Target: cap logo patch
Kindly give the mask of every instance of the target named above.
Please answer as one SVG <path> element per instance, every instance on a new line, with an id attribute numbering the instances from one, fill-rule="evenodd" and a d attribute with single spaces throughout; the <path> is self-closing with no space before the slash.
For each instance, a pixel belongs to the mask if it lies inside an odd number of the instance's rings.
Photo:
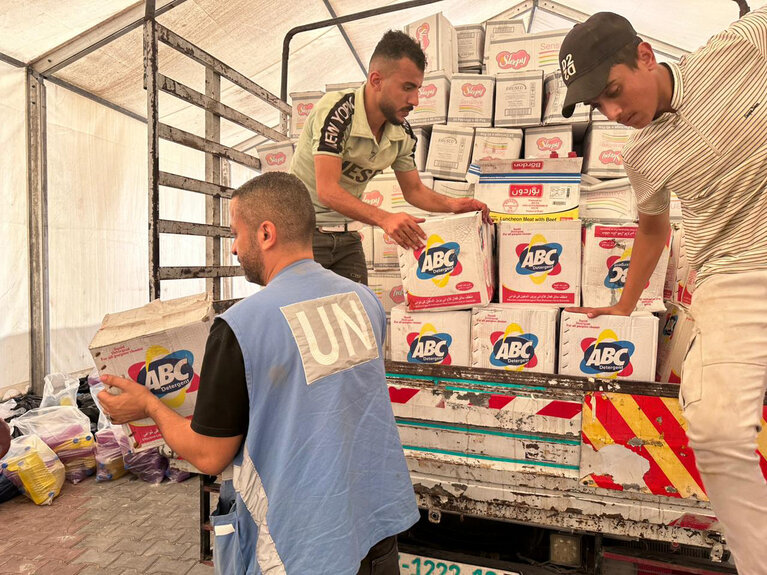
<path id="1" fill-rule="evenodd" d="M 568 54 L 561 62 L 561 68 L 564 80 L 567 81 L 574 75 L 576 74 L 576 69 L 575 64 L 573 60 L 572 54 Z"/>

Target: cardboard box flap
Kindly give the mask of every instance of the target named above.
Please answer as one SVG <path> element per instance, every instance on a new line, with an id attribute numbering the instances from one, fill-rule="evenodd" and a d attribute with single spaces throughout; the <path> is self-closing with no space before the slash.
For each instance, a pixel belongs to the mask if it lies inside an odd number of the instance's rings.
<path id="1" fill-rule="evenodd" d="M 533 174 L 580 174 L 583 158 L 576 157 L 574 158 L 558 158 L 515 160 L 501 160 L 481 161 L 470 166 L 466 180 L 472 183 L 477 183 L 482 176 L 494 175 L 523 172 L 529 172 Z"/>
<path id="2" fill-rule="evenodd" d="M 165 301 L 157 299 L 142 307 L 106 315 L 103 320 L 101 327 L 94 337 L 89 346 L 90 351 L 99 348 L 150 334 L 157 333 L 184 326 L 190 323 L 201 321 L 207 321 L 215 315 L 210 298 L 205 294 L 198 294 L 190 296 Z"/>

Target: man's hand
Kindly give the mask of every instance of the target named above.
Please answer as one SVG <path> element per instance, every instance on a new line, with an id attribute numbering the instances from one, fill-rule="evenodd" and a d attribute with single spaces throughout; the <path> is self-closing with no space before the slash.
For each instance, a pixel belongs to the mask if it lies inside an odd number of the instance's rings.
<path id="1" fill-rule="evenodd" d="M 477 211 L 481 211 L 483 215 L 483 219 L 485 223 L 493 223 L 490 218 L 488 205 L 478 200 L 471 198 L 451 198 L 451 211 L 456 214 Z"/>
<path id="2" fill-rule="evenodd" d="M 151 416 L 149 411 L 153 402 L 159 401 L 146 387 L 130 380 L 112 375 L 102 375 L 101 380 L 106 386 L 114 386 L 122 392 L 118 395 L 114 395 L 106 391 L 101 391 L 98 395 L 98 399 L 107 415 L 114 424 L 121 424 Z"/>
<path id="3" fill-rule="evenodd" d="M 10 447 L 11 441 L 11 434 L 10 429 L 7 423 L 2 419 L 0 419 L 0 459 L 5 456 L 8 451 Z"/>
<path id="4" fill-rule="evenodd" d="M 417 249 L 423 246 L 423 242 L 426 238 L 425 234 L 418 224 L 424 222 L 425 218 L 417 218 L 405 213 L 390 213 L 381 220 L 380 226 L 397 244 L 405 249 Z"/>
<path id="5" fill-rule="evenodd" d="M 576 313 L 581 313 L 585 314 L 590 318 L 594 318 L 603 315 L 629 316 L 634 311 L 622 308 L 619 303 L 613 306 L 597 308 L 585 307 L 573 307 L 565 308 L 565 311 Z"/>

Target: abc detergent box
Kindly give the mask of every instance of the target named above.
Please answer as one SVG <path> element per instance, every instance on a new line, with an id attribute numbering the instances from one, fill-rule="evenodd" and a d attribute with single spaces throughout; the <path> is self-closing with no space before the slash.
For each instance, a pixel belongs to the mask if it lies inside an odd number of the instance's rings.
<path id="1" fill-rule="evenodd" d="M 408 308 L 412 311 L 432 309 L 465 309 L 489 304 L 495 290 L 492 278 L 492 251 L 490 226 L 483 223 L 481 212 L 468 213 L 428 219 L 420 225 L 427 237 L 424 247 L 417 250 L 406 250 L 398 246 L 400 270 Z"/>
<path id="2" fill-rule="evenodd" d="M 555 361 L 557 353 L 556 341 L 557 321 L 559 313 L 558 308 L 526 308 L 497 304 L 482 308 L 475 308 L 472 312 L 472 367 L 550 373 L 554 373 Z"/>
<path id="3" fill-rule="evenodd" d="M 694 333 L 694 321 L 691 315 L 681 306 L 668 302 L 666 312 L 661 317 L 661 328 L 658 341 L 656 381 L 666 383 L 681 383 L 681 374 L 683 362 Z"/>
<path id="4" fill-rule="evenodd" d="M 584 226 L 584 238 L 582 278 L 582 295 L 583 305 L 587 307 L 601 307 L 614 305 L 618 303 L 625 285 L 638 226 L 634 223 L 621 225 L 588 224 Z M 669 235 L 665 247 L 653 272 L 638 301 L 636 309 L 653 312 L 666 310 L 663 299 L 666 272 L 668 264 L 671 233 L 669 228 Z"/>
<path id="5" fill-rule="evenodd" d="M 165 404 L 187 419 L 192 419 L 207 338 L 215 315 L 211 302 L 204 293 L 167 301 L 156 300 L 142 307 L 113 314 L 107 314 L 89 347 L 99 374 L 110 374 L 133 380 L 145 386 Z M 123 429 L 132 440 L 134 452 L 165 444 L 158 428 L 151 419 L 143 419 L 124 424 Z"/>
<path id="6" fill-rule="evenodd" d="M 393 361 L 426 364 L 469 366 L 471 359 L 471 311 L 410 312 L 403 304 L 393 307 L 391 314 L 391 355 Z"/>
<path id="7" fill-rule="evenodd" d="M 643 381 L 654 381 L 655 376 L 658 327 L 658 317 L 646 312 L 636 312 L 629 316 L 619 316 L 605 315 L 590 319 L 584 314 L 563 311 L 561 316 L 559 355 L 559 374 L 568 375 L 607 378 L 618 378 Z"/>
<path id="8" fill-rule="evenodd" d="M 498 226 L 498 253 L 500 285 L 500 301 L 504 303 L 525 304 L 538 304 L 561 307 L 580 304 L 581 246 L 581 229 L 580 220 L 556 222 L 500 222 Z"/>

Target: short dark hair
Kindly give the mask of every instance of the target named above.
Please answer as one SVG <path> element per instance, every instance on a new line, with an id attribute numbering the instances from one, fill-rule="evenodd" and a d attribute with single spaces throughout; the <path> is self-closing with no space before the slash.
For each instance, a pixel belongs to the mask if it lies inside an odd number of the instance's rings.
<path id="1" fill-rule="evenodd" d="M 623 64 L 632 69 L 638 69 L 638 53 L 637 49 L 639 45 L 643 41 L 639 36 L 635 36 L 634 39 L 616 52 L 613 58 L 613 65 Z"/>
<path id="2" fill-rule="evenodd" d="M 269 172 L 253 178 L 235 190 L 231 199 L 238 198 L 239 212 L 250 226 L 257 227 L 264 221 L 269 220 L 275 224 L 279 238 L 286 243 L 311 246 L 316 225 L 315 211 L 308 190 L 301 180 L 294 175 L 282 172 Z"/>
<path id="3" fill-rule="evenodd" d="M 409 59 L 423 72 L 426 66 L 426 57 L 420 45 L 409 35 L 401 31 L 393 30 L 389 30 L 383 36 L 377 45 L 370 60 L 371 66 L 374 60 L 378 59 L 382 59 L 390 61 L 395 61 L 405 57 Z"/>

